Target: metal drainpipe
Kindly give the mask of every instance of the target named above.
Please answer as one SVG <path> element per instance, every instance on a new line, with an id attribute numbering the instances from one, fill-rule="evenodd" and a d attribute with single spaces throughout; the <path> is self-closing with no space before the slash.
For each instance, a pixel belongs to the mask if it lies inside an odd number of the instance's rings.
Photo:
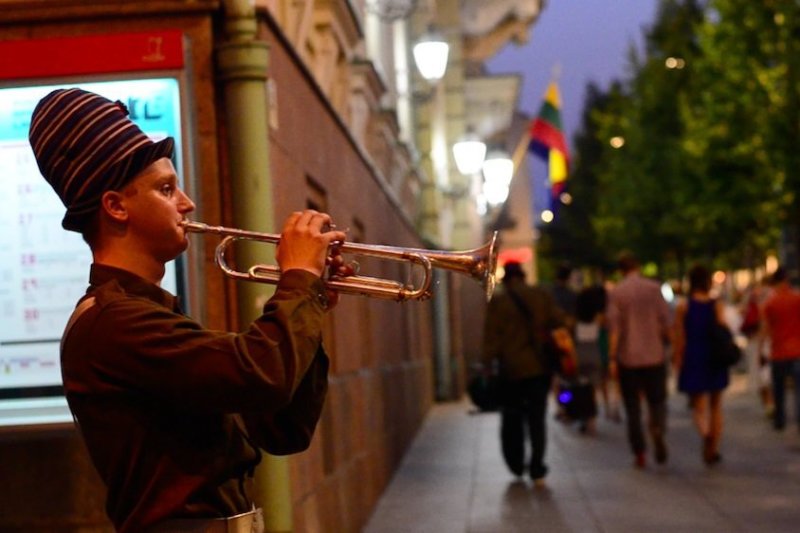
<path id="1" fill-rule="evenodd" d="M 232 200 L 235 227 L 273 233 L 272 187 L 269 169 L 269 142 L 267 96 L 268 44 L 257 39 L 258 24 L 253 3 L 249 0 L 224 0 L 224 41 L 216 47 L 217 66 L 224 96 L 228 138 L 228 147 Z M 292 531 L 292 511 L 288 459 L 266 454 L 255 475 L 256 494 L 260 497 L 259 505 L 264 509 L 265 531 L 273 533 Z M 253 283 L 240 283 L 236 286 L 239 318 L 242 327 L 260 315 L 263 304 L 273 291 L 271 286 Z M 252 265 L 258 263 L 274 264 L 274 246 L 242 246 L 236 248 L 237 265 Z"/>

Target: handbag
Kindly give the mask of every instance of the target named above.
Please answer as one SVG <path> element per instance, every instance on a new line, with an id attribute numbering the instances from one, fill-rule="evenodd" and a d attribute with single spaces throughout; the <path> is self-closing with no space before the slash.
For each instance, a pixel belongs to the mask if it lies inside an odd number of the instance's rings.
<path id="1" fill-rule="evenodd" d="M 490 412 L 498 410 L 502 404 L 502 393 L 503 389 L 500 376 L 493 374 L 476 373 L 469 382 L 467 387 L 467 391 L 471 401 L 480 411 Z"/>
<path id="2" fill-rule="evenodd" d="M 726 369 L 738 363 L 742 357 L 742 351 L 736 344 L 732 334 L 728 327 L 718 322 L 715 318 L 712 322 L 709 333 L 710 345 L 710 356 L 711 362 L 714 367 Z"/>

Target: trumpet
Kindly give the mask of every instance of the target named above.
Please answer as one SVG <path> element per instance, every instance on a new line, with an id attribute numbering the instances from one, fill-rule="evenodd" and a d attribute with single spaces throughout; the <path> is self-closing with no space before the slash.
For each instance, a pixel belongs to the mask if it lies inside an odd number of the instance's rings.
<path id="1" fill-rule="evenodd" d="M 479 248 L 465 251 L 444 251 L 342 242 L 332 243 L 342 255 L 348 255 L 379 258 L 386 260 L 409 263 L 423 271 L 423 279 L 415 286 L 392 280 L 361 275 L 341 276 L 330 275 L 323 280 L 327 288 L 345 294 L 353 294 L 398 301 L 423 300 L 432 297 L 433 268 L 445 269 L 467 275 L 479 282 L 483 288 L 487 299 L 491 298 L 496 282 L 497 248 L 497 232 L 494 232 L 488 242 Z M 258 264 L 251 266 L 245 271 L 232 268 L 226 260 L 227 251 L 236 241 L 247 240 L 277 245 L 280 241 L 280 235 L 210 225 L 199 222 L 186 220 L 180 223 L 187 232 L 219 235 L 224 237 L 215 250 L 215 262 L 225 275 L 233 279 L 270 284 L 277 284 L 280 278 L 280 268 L 276 265 Z"/>

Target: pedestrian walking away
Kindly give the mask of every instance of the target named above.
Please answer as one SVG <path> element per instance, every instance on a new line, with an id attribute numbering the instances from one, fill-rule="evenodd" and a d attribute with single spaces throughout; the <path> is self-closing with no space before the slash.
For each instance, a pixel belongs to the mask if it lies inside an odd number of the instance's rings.
<path id="1" fill-rule="evenodd" d="M 678 374 L 678 389 L 689 395 L 694 424 L 702 440 L 702 459 L 709 466 L 717 463 L 722 459 L 719 450 L 723 425 L 722 404 L 722 393 L 729 383 L 728 369 L 714 364 L 711 357 L 711 326 L 715 321 L 726 326 L 722 302 L 710 298 L 711 274 L 704 266 L 696 265 L 689 272 L 689 297 L 677 305 L 674 326 L 674 344 L 673 357 L 675 370 Z"/>
<path id="2" fill-rule="evenodd" d="M 612 377 L 618 379 L 627 419 L 627 432 L 630 448 L 634 455 L 634 464 L 639 468 L 645 468 L 647 446 L 643 429 L 640 397 L 644 396 L 648 409 L 648 428 L 652 442 L 655 461 L 659 464 L 665 463 L 669 457 L 666 443 L 667 389 L 666 346 L 670 337 L 670 315 L 668 306 L 662 295 L 659 284 L 641 276 L 637 257 L 625 252 L 619 260 L 619 266 L 624 278 L 610 293 L 608 309 L 609 339 L 609 369 Z"/>
<path id="3" fill-rule="evenodd" d="M 531 479 L 541 486 L 548 470 L 544 461 L 546 445 L 546 410 L 553 372 L 552 363 L 546 355 L 546 346 L 555 342 L 564 350 L 571 350 L 570 336 L 564 325 L 563 313 L 555 304 L 549 293 L 537 287 L 528 286 L 525 282 L 525 274 L 519 263 L 510 262 L 505 265 L 503 282 L 489 303 L 485 324 L 483 360 L 485 368 L 491 368 L 496 361 L 503 384 L 503 395 L 501 411 L 501 440 L 503 456 L 511 472 L 518 477 L 524 475 L 526 468 Z M 526 460 L 526 431 L 530 442 L 530 458 Z"/>
<path id="4" fill-rule="evenodd" d="M 787 419 L 785 406 L 786 382 L 789 377 L 793 379 L 794 411 L 795 420 L 800 431 L 800 357 L 800 292 L 790 286 L 788 274 L 784 267 L 779 267 L 772 276 L 773 293 L 764 304 L 763 313 L 763 328 L 759 353 L 764 354 L 767 338 L 770 343 L 770 355 L 771 377 L 774 404 L 773 425 L 776 430 L 783 430 Z"/>
<path id="5" fill-rule="evenodd" d="M 597 411 L 595 395 L 602 382 L 604 372 L 601 349 L 601 332 L 605 325 L 605 316 L 606 296 L 602 286 L 590 286 L 583 289 L 577 294 L 576 306 L 575 347 L 578 361 L 577 370 L 578 380 L 586 384 L 590 390 L 589 395 L 590 405 L 580 420 L 580 428 L 582 432 L 594 433 L 596 428 L 595 419 Z"/>
<path id="6" fill-rule="evenodd" d="M 747 341 L 744 351 L 748 377 L 748 387 L 752 390 L 756 391 L 767 418 L 772 419 L 774 411 L 771 382 L 771 371 L 769 367 L 770 350 L 768 338 L 764 338 L 762 331 L 764 327 L 762 317 L 763 305 L 772 294 L 767 279 L 763 279 L 750 287 L 742 301 L 742 305 L 740 309 L 741 320 L 740 333 L 745 336 Z"/>

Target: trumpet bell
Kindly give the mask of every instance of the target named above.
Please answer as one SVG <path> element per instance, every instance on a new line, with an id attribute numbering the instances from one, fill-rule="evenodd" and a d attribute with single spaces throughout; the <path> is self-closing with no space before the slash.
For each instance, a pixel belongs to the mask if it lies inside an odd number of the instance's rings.
<path id="1" fill-rule="evenodd" d="M 493 232 L 488 242 L 482 246 L 472 250 L 457 252 L 426 250 L 428 251 L 418 250 L 431 261 L 431 266 L 462 273 L 469 276 L 479 282 L 484 290 L 487 301 L 492 297 L 496 284 L 497 252 L 497 244 L 498 232 Z"/>

